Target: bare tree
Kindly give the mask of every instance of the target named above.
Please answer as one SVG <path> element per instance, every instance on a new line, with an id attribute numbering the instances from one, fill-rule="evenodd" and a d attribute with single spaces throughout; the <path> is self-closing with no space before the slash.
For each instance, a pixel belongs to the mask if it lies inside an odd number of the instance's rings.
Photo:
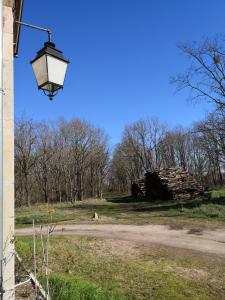
<path id="1" fill-rule="evenodd" d="M 50 177 L 51 179 L 50 172 L 50 162 L 52 155 L 52 149 L 51 132 L 48 124 L 43 123 L 39 123 L 38 125 L 37 123 L 37 148 L 36 155 L 37 159 L 35 165 L 35 173 L 37 180 L 37 182 L 39 186 L 43 192 L 44 202 L 47 203 L 49 202 L 50 182 Z"/>
<path id="2" fill-rule="evenodd" d="M 160 147 L 166 133 L 166 127 L 164 124 L 160 124 L 156 118 L 151 118 L 153 119 L 147 120 L 142 119 L 129 125 L 125 127 L 121 143 L 117 145 L 115 149 L 114 154 L 110 168 L 112 177 L 111 180 L 114 181 L 114 187 L 116 183 L 119 190 L 129 189 L 132 182 L 138 179 L 143 177 L 144 173 L 148 170 L 152 170 L 155 168 L 159 168 L 162 164 L 162 160 L 160 154 Z"/>
<path id="3" fill-rule="evenodd" d="M 190 97 L 193 99 L 197 99 L 202 98 L 216 105 L 216 109 L 225 110 L 225 52 L 224 37 L 217 37 L 213 39 L 206 39 L 202 42 L 198 44 L 196 43 L 190 44 L 181 44 L 179 47 L 184 54 L 189 58 L 191 62 L 189 68 L 182 74 L 172 78 L 171 82 L 177 84 L 177 90 L 186 89 L 186 88 L 190 90 Z"/>
<path id="4" fill-rule="evenodd" d="M 17 122 L 15 130 L 15 165 L 16 173 L 15 171 L 16 181 L 17 195 L 24 200 L 27 205 L 30 205 L 31 199 L 30 201 L 31 185 L 31 176 L 30 176 L 36 162 L 37 156 L 35 155 L 35 151 L 37 143 L 37 138 L 35 130 L 35 123 L 31 120 L 26 120 L 22 118 L 21 120 Z"/>

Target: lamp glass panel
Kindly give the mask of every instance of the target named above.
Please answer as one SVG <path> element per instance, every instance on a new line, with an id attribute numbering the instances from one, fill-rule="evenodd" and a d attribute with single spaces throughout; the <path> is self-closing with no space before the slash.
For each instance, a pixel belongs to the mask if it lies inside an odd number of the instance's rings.
<path id="1" fill-rule="evenodd" d="M 38 86 L 40 86 L 44 83 L 48 81 L 48 76 L 47 63 L 47 59 L 46 55 L 43 55 L 32 63 L 32 67 L 37 81 Z"/>
<path id="2" fill-rule="evenodd" d="M 49 82 L 53 83 L 57 85 L 63 86 L 64 81 L 66 73 L 68 63 L 54 57 L 48 55 L 47 57 L 48 71 L 48 78 Z"/>

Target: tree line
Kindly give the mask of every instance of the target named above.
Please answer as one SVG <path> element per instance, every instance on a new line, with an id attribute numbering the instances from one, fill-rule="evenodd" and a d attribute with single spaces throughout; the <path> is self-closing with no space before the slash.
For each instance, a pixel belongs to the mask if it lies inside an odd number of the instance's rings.
<path id="1" fill-rule="evenodd" d="M 15 131 L 15 197 L 17 206 L 40 202 L 48 203 L 52 201 L 71 201 L 82 200 L 85 198 L 102 198 L 103 184 L 107 171 L 109 159 L 109 152 L 108 139 L 105 133 L 87 122 L 76 119 L 69 121 L 62 119 L 55 122 L 48 123 L 44 122 L 36 122 L 30 119 L 22 118 L 16 122 Z"/>
<path id="2" fill-rule="evenodd" d="M 127 126 L 123 132 L 122 141 L 115 147 L 113 156 L 110 166 L 110 190 L 126 191 L 130 189 L 131 183 L 143 177 L 146 171 L 163 168 L 176 167 L 181 167 L 185 170 L 194 175 L 201 184 L 206 187 L 219 185 L 223 185 L 224 181 L 225 153 L 225 115 L 216 112 L 211 114 L 203 121 L 194 124 L 191 128 L 187 129 L 180 127 L 171 130 L 166 125 L 161 123 L 155 118 L 148 120 L 141 119 Z"/>
<path id="3" fill-rule="evenodd" d="M 102 198 L 103 191 L 130 191 L 131 183 L 143 177 L 146 171 L 163 168 L 174 167 L 181 167 L 196 177 L 201 184 L 206 187 L 224 185 L 225 159 L 225 115 L 219 111 L 207 115 L 206 119 L 195 123 L 192 127 L 187 129 L 180 127 L 171 129 L 156 118 L 148 119 L 141 119 L 125 127 L 122 137 L 121 142 L 116 145 L 111 156 L 107 135 L 103 131 L 84 121 L 77 119 L 66 121 L 62 119 L 52 123 L 38 122 L 22 118 L 16 123 L 15 132 L 15 191 L 16 205 L 29 205 L 33 203 L 44 203 L 82 200 L 88 198 Z"/>

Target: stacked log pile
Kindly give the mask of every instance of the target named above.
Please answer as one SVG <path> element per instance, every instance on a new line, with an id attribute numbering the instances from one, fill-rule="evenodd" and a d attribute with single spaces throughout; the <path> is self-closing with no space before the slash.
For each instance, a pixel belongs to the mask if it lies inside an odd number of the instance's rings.
<path id="1" fill-rule="evenodd" d="M 203 188 L 189 173 L 181 168 L 166 168 L 164 169 L 156 170 L 152 172 L 147 172 L 145 175 L 145 195 L 147 199 L 158 199 L 167 200 L 172 199 L 176 200 L 192 198 L 204 194 Z"/>
<path id="2" fill-rule="evenodd" d="M 131 190 L 133 198 L 134 197 L 144 197 L 145 195 L 145 179 L 141 179 L 137 181 L 132 183 Z"/>

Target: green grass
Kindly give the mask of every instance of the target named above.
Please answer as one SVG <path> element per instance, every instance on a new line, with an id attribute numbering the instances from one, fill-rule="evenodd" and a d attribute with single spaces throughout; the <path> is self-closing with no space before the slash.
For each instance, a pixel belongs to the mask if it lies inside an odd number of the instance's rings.
<path id="1" fill-rule="evenodd" d="M 209 204 L 205 205 L 202 205 L 196 208 L 192 209 L 184 209 L 183 213 L 186 217 L 197 218 L 204 218 L 206 219 L 211 218 L 215 218 L 218 220 L 225 221 L 225 205 Z"/>
<path id="2" fill-rule="evenodd" d="M 89 283 L 88 281 L 81 278 L 77 276 L 59 275 L 54 274 L 49 276 L 49 282 L 51 294 L 51 299 L 56 300 L 125 300 L 125 297 L 115 293 L 111 292 L 107 292 L 93 284 Z M 44 285 L 44 277 L 42 277 L 41 281 Z"/>
<path id="3" fill-rule="evenodd" d="M 224 198 L 225 196 L 225 191 L 224 189 L 220 189 L 218 190 L 212 190 L 210 193 L 211 198 L 213 199 Z"/>
<path id="4" fill-rule="evenodd" d="M 91 299 L 125 299 L 144 300 L 155 299 L 180 300 L 193 299 L 202 300 L 225 299 L 225 278 L 224 274 L 225 262 L 223 258 L 212 256 L 186 250 L 154 245 L 147 246 L 125 241 L 117 241 L 83 237 L 60 237 L 52 236 L 50 240 L 50 246 L 49 255 L 50 263 L 49 267 L 51 271 L 50 278 L 52 300 L 61 299 L 59 300 L 80 299 L 86 300 Z M 32 241 L 30 237 L 19 237 L 16 241 L 16 247 L 28 267 L 32 268 Z M 38 252 L 38 263 L 39 277 L 43 272 L 41 256 L 40 242 L 39 239 L 37 244 Z M 62 293 L 59 298 L 58 293 Z"/>
<path id="5" fill-rule="evenodd" d="M 148 224 L 159 224 L 172 222 L 173 223 L 217 225 L 225 225 L 225 190 L 211 191 L 204 197 L 178 203 L 173 201 L 164 202 L 160 201 L 148 202 L 135 199 L 128 195 L 109 194 L 105 195 L 105 199 L 101 200 L 86 200 L 81 202 L 56 204 L 46 205 L 36 205 L 29 207 L 16 208 L 16 227 L 22 227 L 31 225 L 34 218 L 36 224 L 56 223 L 60 222 L 65 223 L 72 223 L 77 224 L 98 222 L 96 223 L 127 224 L 135 224 L 139 225 Z M 95 210 L 101 218 L 97 221 L 93 221 L 92 217 Z"/>

